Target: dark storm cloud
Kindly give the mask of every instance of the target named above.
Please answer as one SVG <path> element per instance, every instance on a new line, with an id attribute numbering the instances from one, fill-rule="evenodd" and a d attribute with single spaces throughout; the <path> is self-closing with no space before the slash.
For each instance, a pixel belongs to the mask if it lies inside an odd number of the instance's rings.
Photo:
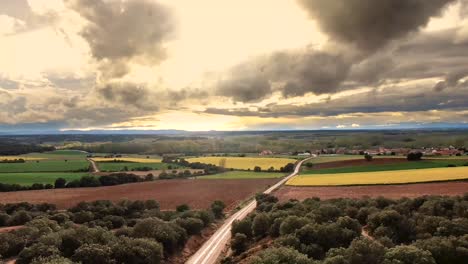
<path id="1" fill-rule="evenodd" d="M 220 81 L 217 86 L 216 94 L 233 98 L 234 101 L 251 102 L 257 101 L 265 98 L 275 91 L 280 91 L 284 97 L 299 96 L 309 92 L 320 94 L 338 91 L 340 84 L 346 77 L 350 68 L 351 63 L 347 61 L 340 55 L 306 49 L 300 51 L 278 52 L 249 61 L 238 65 L 231 70 L 226 78 Z"/>
<path id="2" fill-rule="evenodd" d="M 466 98 L 468 91 L 466 88 L 449 91 L 436 92 L 430 89 L 424 89 L 417 92 L 408 93 L 409 88 L 398 88 L 386 89 L 382 92 L 372 91 L 330 100 L 298 106 L 271 104 L 263 108 L 253 111 L 247 108 L 226 109 L 218 108 L 209 108 L 205 110 L 206 113 L 226 115 L 245 116 L 275 117 L 296 116 L 334 116 L 342 114 L 363 113 L 400 112 L 412 112 L 434 110 L 462 110 L 468 108 L 468 102 Z"/>
<path id="3" fill-rule="evenodd" d="M 146 0 L 123 1 L 83 0 L 69 0 L 68 4 L 90 23 L 82 31 L 82 36 L 86 39 L 90 46 L 93 57 L 102 62 L 101 67 L 103 74 L 112 77 L 120 77 L 124 75 L 128 72 L 128 67 L 127 63 L 131 60 L 135 60 L 139 62 L 158 63 L 166 58 L 166 54 L 164 46 L 164 42 L 168 40 L 174 28 L 169 10 L 164 6 L 154 1 Z"/>
<path id="4" fill-rule="evenodd" d="M 428 23 L 430 18 L 434 16 L 440 15 L 442 8 L 448 4 L 456 1 L 454 0 L 377 0 L 335 0 L 331 1 L 315 0 L 298 0 L 307 11 L 312 18 L 315 19 L 322 30 L 336 41 L 346 43 L 352 43 L 361 50 L 372 52 L 382 47 L 392 40 L 404 37 L 409 33 L 417 31 Z"/>
<path id="5" fill-rule="evenodd" d="M 308 93 L 321 94 L 332 93 L 365 85 L 377 85 L 390 76 L 397 66 L 392 54 L 386 54 L 384 47 L 393 40 L 400 40 L 412 32 L 416 32 L 428 23 L 429 19 L 440 14 L 444 7 L 457 0 L 436 0 L 432 1 L 418 0 L 339 0 L 333 1 L 311 0 L 299 0 L 302 5 L 308 12 L 312 18 L 316 20 L 323 31 L 332 38 L 326 50 L 320 51 L 307 48 L 300 51 L 290 51 L 278 52 L 248 61 L 237 66 L 229 73 L 228 77 L 219 82 L 216 91 L 217 95 L 231 97 L 234 101 L 249 102 L 256 102 L 269 96 L 275 91 L 279 91 L 285 97 L 301 96 Z M 430 67 L 427 65 L 417 65 L 417 67 Z"/>
<path id="6" fill-rule="evenodd" d="M 159 107 L 155 100 L 155 96 L 150 90 L 150 89 L 143 85 L 137 85 L 133 83 L 121 82 L 114 82 L 112 83 L 108 83 L 101 87 L 97 87 L 97 91 L 99 95 L 100 95 L 108 101 L 118 103 L 119 107 L 125 108 L 128 107 L 135 107 L 142 110 L 151 111 L 156 111 Z"/>

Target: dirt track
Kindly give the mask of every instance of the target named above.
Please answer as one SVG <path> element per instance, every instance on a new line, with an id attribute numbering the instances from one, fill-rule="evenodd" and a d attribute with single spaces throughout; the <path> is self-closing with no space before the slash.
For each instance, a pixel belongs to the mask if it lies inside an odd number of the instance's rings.
<path id="1" fill-rule="evenodd" d="M 69 208 L 82 201 L 107 200 L 117 201 L 122 199 L 139 200 L 154 199 L 159 202 L 163 210 L 172 209 L 181 204 L 185 203 L 189 205 L 193 208 L 200 209 L 208 208 L 214 200 L 223 200 L 229 209 L 232 209 L 241 201 L 259 192 L 264 190 L 278 181 L 278 179 L 260 179 L 250 180 L 161 180 L 150 182 L 146 182 L 105 187 L 87 188 L 59 189 L 30 191 L 10 192 L 0 193 L 0 203 L 15 203 L 25 201 L 32 203 L 40 203 L 44 202 L 56 204 L 59 209 Z"/>
<path id="2" fill-rule="evenodd" d="M 468 182 L 447 182 L 443 183 L 424 183 L 418 184 L 396 185 L 363 186 L 335 187 L 298 187 L 284 186 L 274 193 L 281 201 L 286 201 L 290 199 L 294 199 L 303 200 L 312 197 L 318 197 L 322 199 L 345 198 L 360 198 L 363 196 L 377 197 L 382 196 L 390 198 L 397 198 L 406 197 L 411 198 L 426 195 L 447 195 L 451 196 L 456 195 L 463 195 L 464 193 L 468 193 Z"/>

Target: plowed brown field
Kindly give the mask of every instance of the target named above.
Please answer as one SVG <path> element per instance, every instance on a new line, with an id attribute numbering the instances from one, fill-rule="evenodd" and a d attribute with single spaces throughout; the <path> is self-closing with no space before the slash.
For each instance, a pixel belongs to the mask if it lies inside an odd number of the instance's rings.
<path id="1" fill-rule="evenodd" d="M 417 184 L 395 185 L 362 186 L 336 187 L 298 187 L 284 186 L 274 193 L 282 201 L 286 201 L 290 199 L 295 199 L 302 200 L 313 197 L 318 197 L 322 199 L 345 198 L 360 198 L 363 196 L 375 197 L 382 196 L 389 198 L 400 198 L 405 197 L 412 198 L 427 195 L 447 195 L 451 196 L 456 195 L 462 195 L 468 192 L 468 182 L 447 182 L 443 183 L 427 183 Z"/>
<path id="2" fill-rule="evenodd" d="M 107 200 L 117 201 L 123 199 L 138 200 L 155 199 L 160 203 L 161 209 L 166 210 L 172 209 L 181 204 L 187 204 L 194 209 L 204 209 L 208 208 L 214 200 L 222 200 L 226 205 L 228 210 L 236 207 L 239 202 L 248 198 L 272 185 L 278 181 L 277 179 L 254 179 L 232 180 L 198 180 L 188 179 L 186 180 L 162 180 L 105 187 L 87 188 L 59 189 L 30 191 L 10 192 L 0 193 L 0 203 L 15 203 L 25 201 L 32 203 L 49 203 L 56 204 L 59 209 L 63 209 L 71 207 L 82 201 Z"/>

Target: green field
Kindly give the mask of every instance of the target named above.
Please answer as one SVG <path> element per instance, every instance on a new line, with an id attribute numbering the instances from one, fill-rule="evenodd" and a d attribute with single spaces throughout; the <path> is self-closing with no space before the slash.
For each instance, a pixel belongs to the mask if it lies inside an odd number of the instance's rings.
<path id="1" fill-rule="evenodd" d="M 126 166 L 129 171 L 133 169 L 144 167 L 150 167 L 154 170 L 159 170 L 168 169 L 168 166 L 171 166 L 172 169 L 176 169 L 181 167 L 173 164 L 159 163 L 161 162 L 155 163 L 148 163 L 126 162 L 97 162 L 98 167 L 102 171 L 110 171 L 108 172 L 114 171 L 112 172 L 119 171 L 123 171 Z"/>
<path id="2" fill-rule="evenodd" d="M 29 186 L 35 183 L 41 183 L 46 184 L 48 183 L 53 184 L 57 178 L 63 178 L 69 181 L 79 179 L 83 176 L 88 175 L 87 173 L 73 173 L 56 172 L 52 173 L 0 173 L 0 182 L 7 184 L 18 184 L 26 186 Z"/>
<path id="3" fill-rule="evenodd" d="M 364 155 L 340 155 L 336 154 L 338 155 L 320 155 L 314 158 L 313 158 L 309 161 L 308 162 L 315 164 L 330 162 L 338 161 L 351 160 L 364 159 Z M 387 155 L 389 156 L 374 156 L 372 157 L 376 159 L 381 158 L 407 158 L 404 156 L 393 156 Z"/>
<path id="4" fill-rule="evenodd" d="M 213 175 L 203 176 L 198 177 L 198 179 L 254 179 L 275 178 L 279 178 L 284 176 L 286 174 L 282 173 L 272 172 L 273 173 L 267 172 L 258 172 L 238 171 L 231 171 L 227 172 Z"/>
<path id="5" fill-rule="evenodd" d="M 362 166 L 357 166 L 338 168 L 332 168 L 312 170 L 305 170 L 301 172 L 302 175 L 313 174 L 331 174 L 340 173 L 363 172 L 386 171 L 399 170 L 422 169 L 433 168 L 437 168 L 448 167 L 448 165 L 464 166 L 468 162 L 465 160 L 424 160 L 420 161 L 408 162 L 391 164 L 375 165 L 371 164 Z"/>
<path id="6" fill-rule="evenodd" d="M 49 160 L 27 161 L 24 163 L 0 163 L 0 173 L 5 173 L 28 172 L 74 172 L 78 171 L 87 170 L 89 166 L 89 162 L 84 159 L 77 159 L 69 160 L 65 161 L 65 159 L 55 159 L 57 160 L 47 159 Z"/>

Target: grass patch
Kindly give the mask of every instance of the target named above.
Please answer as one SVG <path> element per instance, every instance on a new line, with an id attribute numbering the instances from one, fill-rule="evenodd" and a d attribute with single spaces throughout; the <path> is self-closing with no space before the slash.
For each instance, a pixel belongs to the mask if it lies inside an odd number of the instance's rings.
<path id="1" fill-rule="evenodd" d="M 434 168 L 447 167 L 450 165 L 460 166 L 464 166 L 467 162 L 466 160 L 424 160 L 418 161 L 399 163 L 391 164 L 373 164 L 369 161 L 369 165 L 357 166 L 346 167 L 340 168 L 331 168 L 312 170 L 306 170 L 301 172 L 301 175 L 314 174 L 327 174 L 342 173 L 363 172 L 386 171 L 400 170 L 421 169 Z"/>
<path id="2" fill-rule="evenodd" d="M 375 185 L 415 183 L 426 182 L 448 181 L 457 180 L 468 179 L 468 167 L 447 168 L 415 169 L 409 170 L 387 171 L 365 172 L 344 173 L 328 174 L 302 175 L 294 177 L 287 182 L 287 185 L 298 186 L 323 186 L 356 185 Z"/>
<path id="3" fill-rule="evenodd" d="M 125 167 L 130 171 L 138 168 L 145 167 L 151 167 L 153 171 L 154 170 L 167 170 L 170 165 L 172 169 L 176 169 L 181 167 L 173 164 L 159 163 L 161 162 L 151 163 L 147 163 L 125 162 L 98 162 L 97 164 L 100 170 L 103 171 L 123 171 Z"/>
<path id="4" fill-rule="evenodd" d="M 38 172 L 73 172 L 83 170 L 88 170 L 89 166 L 89 162 L 83 159 L 65 161 L 64 158 L 60 160 L 43 160 L 33 161 L 29 160 L 24 163 L 0 163 L 0 173 Z"/>
<path id="5" fill-rule="evenodd" d="M 279 178 L 284 176 L 286 174 L 282 173 L 272 172 L 273 173 L 265 172 L 258 172 L 238 171 L 231 171 L 227 172 L 213 175 L 201 176 L 198 177 L 198 179 L 260 179 L 275 178 Z"/>
<path id="6" fill-rule="evenodd" d="M 230 168 L 242 170 L 246 170 L 250 169 L 253 170 L 255 166 L 259 166 L 263 170 L 267 170 L 271 167 L 278 170 L 283 167 L 289 163 L 294 163 L 297 161 L 293 159 L 281 158 L 273 158 L 251 157 L 201 157 L 197 158 L 190 158 L 186 161 L 193 162 L 198 162 L 216 165 L 221 166 L 226 168 Z"/>
<path id="7" fill-rule="evenodd" d="M 69 181 L 79 179 L 83 176 L 88 175 L 87 173 L 65 173 L 61 172 L 57 173 L 55 172 L 53 173 L 0 173 L 0 182 L 8 184 L 19 184 L 25 186 L 29 186 L 35 183 L 53 184 L 57 178 L 63 178 Z"/>

